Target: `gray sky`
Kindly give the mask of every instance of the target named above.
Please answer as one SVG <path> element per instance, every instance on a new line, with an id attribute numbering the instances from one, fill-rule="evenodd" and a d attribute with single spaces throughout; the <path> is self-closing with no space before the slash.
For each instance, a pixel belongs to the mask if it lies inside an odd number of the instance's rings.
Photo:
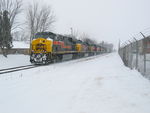
<path id="1" fill-rule="evenodd" d="M 131 36 L 145 29 L 150 27 L 150 12 L 149 14 L 150 9 L 149 4 L 150 4 L 150 0 L 33 0 L 43 3 L 51 5 L 53 9 L 57 19 L 56 23 L 54 25 L 54 32 L 65 34 L 70 34 L 70 30 L 71 26 L 74 30 L 77 30 L 81 32 L 85 32 L 89 34 L 91 38 L 93 38 L 97 40 L 98 41 L 103 41 L 101 40 L 107 41 L 113 43 L 117 45 L 119 38 L 122 42 L 131 38 Z"/>

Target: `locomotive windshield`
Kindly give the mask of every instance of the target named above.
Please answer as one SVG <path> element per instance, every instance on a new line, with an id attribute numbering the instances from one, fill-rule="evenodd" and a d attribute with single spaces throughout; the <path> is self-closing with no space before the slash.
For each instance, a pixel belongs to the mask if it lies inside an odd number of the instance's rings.
<path id="1" fill-rule="evenodd" d="M 55 35 L 53 33 L 49 32 L 38 32 L 40 33 L 36 33 L 36 35 L 32 38 L 34 39 L 41 38 L 45 38 L 45 39 L 49 38 L 54 39 Z"/>

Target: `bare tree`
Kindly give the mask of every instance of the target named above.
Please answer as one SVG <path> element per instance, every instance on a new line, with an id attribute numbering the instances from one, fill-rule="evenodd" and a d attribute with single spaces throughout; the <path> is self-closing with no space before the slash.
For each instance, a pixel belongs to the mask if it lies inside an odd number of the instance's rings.
<path id="1" fill-rule="evenodd" d="M 79 30 L 75 29 L 71 27 L 70 30 L 71 30 L 71 34 L 67 35 L 75 39 L 80 39 L 81 32 L 80 34 Z"/>
<path id="2" fill-rule="evenodd" d="M 30 36 L 30 42 L 31 40 L 34 36 L 36 32 L 41 32 L 50 31 L 53 23 L 55 22 L 55 17 L 51 8 L 52 7 L 47 6 L 43 5 L 45 6 L 41 6 L 37 3 L 33 3 L 35 4 L 30 4 L 27 11 L 27 19 L 26 17 L 27 29 L 28 27 L 30 34 L 29 32 Z"/>
<path id="3" fill-rule="evenodd" d="M 50 6 L 44 7 L 46 6 L 43 6 L 40 13 L 42 15 L 38 15 L 42 17 L 41 20 L 41 22 L 39 28 L 40 28 L 39 31 L 42 32 L 49 30 L 51 26 L 55 21 L 55 17 L 52 11 Z"/>
<path id="4" fill-rule="evenodd" d="M 36 17 L 38 14 L 38 10 L 37 12 L 38 8 L 38 4 L 34 4 L 32 7 L 31 3 L 28 8 L 26 22 L 27 20 L 27 29 L 28 27 L 30 34 L 29 32 L 30 36 L 30 42 L 31 40 L 31 39 L 34 35 L 36 31 L 37 27 L 36 22 Z"/>
<path id="5" fill-rule="evenodd" d="M 81 34 L 80 35 L 80 39 L 85 42 L 89 44 L 96 44 L 96 41 L 95 40 L 90 38 L 90 37 L 87 33 L 83 33 Z"/>
<path id="6" fill-rule="evenodd" d="M 89 39 L 89 35 L 88 34 L 83 32 L 83 33 L 80 34 L 80 39 L 84 41 L 85 39 Z"/>
<path id="7" fill-rule="evenodd" d="M 7 10 L 9 14 L 10 24 L 11 30 L 12 30 L 16 29 L 19 25 L 19 24 L 16 20 L 17 15 L 23 10 L 21 8 L 22 4 L 22 0 L 0 0 L 0 12 L 4 12 L 2 11 Z"/>

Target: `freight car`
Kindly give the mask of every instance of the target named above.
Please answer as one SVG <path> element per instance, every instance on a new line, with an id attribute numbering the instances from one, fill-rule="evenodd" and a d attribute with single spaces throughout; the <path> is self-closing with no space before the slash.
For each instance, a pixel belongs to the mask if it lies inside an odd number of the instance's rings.
<path id="1" fill-rule="evenodd" d="M 86 56 L 89 56 L 99 54 L 101 53 L 103 48 L 100 46 L 92 44 L 87 43 L 69 36 L 65 36 L 63 35 L 57 34 L 50 32 L 38 32 L 34 37 L 31 43 L 31 47 L 30 62 L 36 64 L 47 64 L 53 62 L 61 61 L 67 59 L 74 59 Z"/>

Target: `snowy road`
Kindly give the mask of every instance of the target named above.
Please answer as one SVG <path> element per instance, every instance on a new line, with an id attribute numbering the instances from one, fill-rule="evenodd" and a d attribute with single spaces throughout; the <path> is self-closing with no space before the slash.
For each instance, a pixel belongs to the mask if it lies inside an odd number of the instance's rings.
<path id="1" fill-rule="evenodd" d="M 0 76 L 0 113 L 150 113 L 150 81 L 141 76 L 138 72 L 134 70 L 132 71 L 128 68 L 124 67 L 123 63 L 117 53 L 113 53 L 103 56 L 98 56 L 90 58 L 87 58 L 55 64 L 24 71 L 7 74 Z"/>

